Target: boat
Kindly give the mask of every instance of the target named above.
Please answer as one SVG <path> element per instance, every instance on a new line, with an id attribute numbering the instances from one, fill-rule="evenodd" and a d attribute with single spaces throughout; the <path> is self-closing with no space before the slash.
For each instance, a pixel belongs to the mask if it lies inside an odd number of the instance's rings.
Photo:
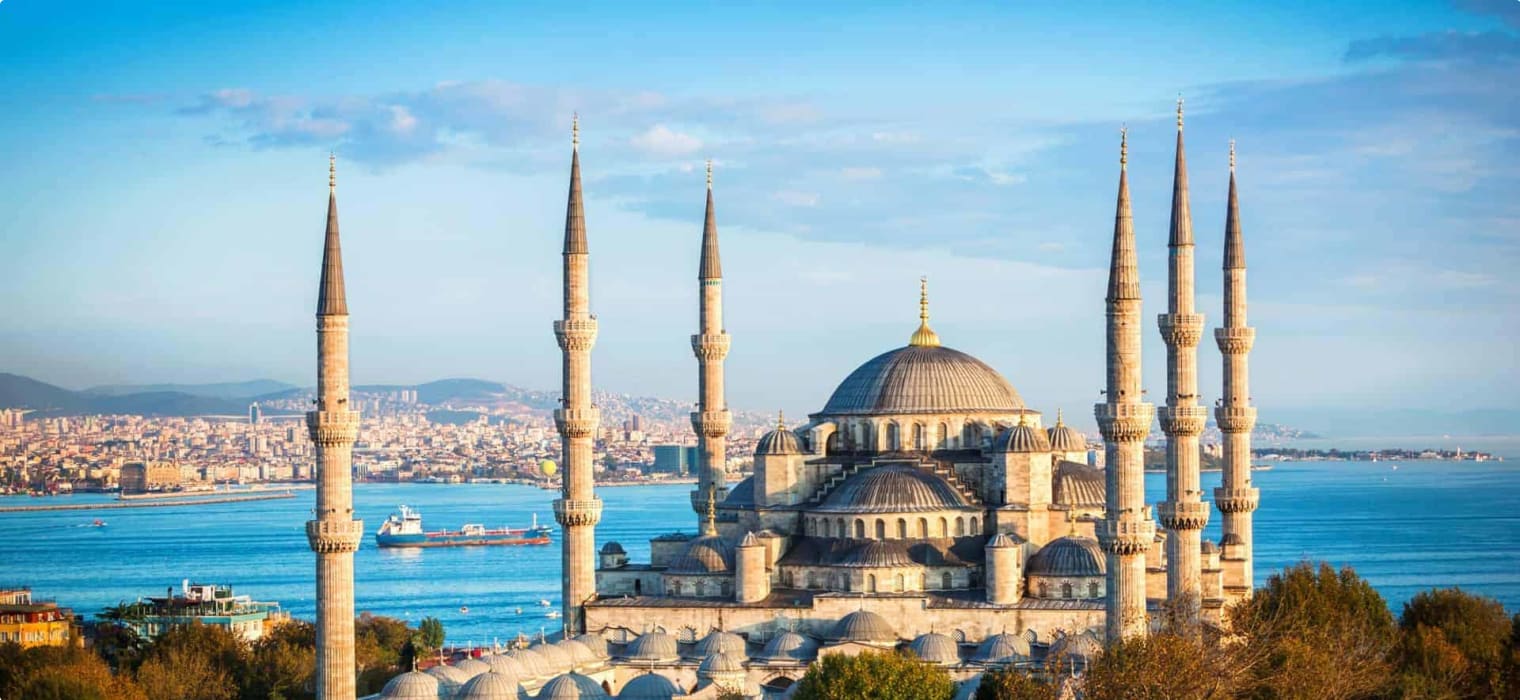
<path id="1" fill-rule="evenodd" d="M 557 619 L 561 617 L 562 613 L 558 611 L 550 611 L 545 616 L 551 619 Z"/>
<path id="2" fill-rule="evenodd" d="M 549 607 L 553 604 L 549 600 L 545 599 L 541 599 L 538 604 L 543 607 Z"/>
<path id="3" fill-rule="evenodd" d="M 419 511 L 402 504 L 399 509 L 385 520 L 375 535 L 377 545 L 381 547 L 430 547 L 508 545 L 551 545 L 551 528 L 539 525 L 535 513 L 531 526 L 527 528 L 499 528 L 489 529 L 479 524 L 465 524 L 458 530 L 425 531 Z"/>

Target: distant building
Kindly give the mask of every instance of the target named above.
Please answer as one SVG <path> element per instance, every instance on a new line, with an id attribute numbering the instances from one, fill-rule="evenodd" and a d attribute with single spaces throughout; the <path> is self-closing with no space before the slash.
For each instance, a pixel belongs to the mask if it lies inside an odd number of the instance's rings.
<path id="1" fill-rule="evenodd" d="M 0 644 L 14 642 L 25 648 L 41 646 L 67 646 L 73 638 L 73 610 L 59 607 L 54 601 L 33 601 L 29 588 L 14 589 L 0 589 Z"/>
<path id="2" fill-rule="evenodd" d="M 251 403 L 249 409 L 249 422 L 253 425 L 258 425 L 261 421 L 262 413 L 258 403 Z"/>
<path id="3" fill-rule="evenodd" d="M 179 486 L 184 479 L 181 469 L 178 465 L 141 462 L 133 462 L 122 466 L 120 478 L 121 492 L 125 494 L 140 494 Z"/>
<path id="4" fill-rule="evenodd" d="M 698 455 L 696 446 L 671 445 L 657 445 L 652 448 L 654 459 L 652 472 L 687 475 L 697 463 Z"/>
<path id="5" fill-rule="evenodd" d="M 234 595 L 231 587 L 223 585 L 193 584 L 185 580 L 177 594 L 171 586 L 163 597 L 141 599 L 123 622 L 140 635 L 148 637 L 160 635 L 172 628 L 196 623 L 224 627 L 246 640 L 254 641 L 263 637 L 273 627 L 288 621 L 288 613 L 282 612 L 278 603 L 253 601 L 248 595 Z"/>

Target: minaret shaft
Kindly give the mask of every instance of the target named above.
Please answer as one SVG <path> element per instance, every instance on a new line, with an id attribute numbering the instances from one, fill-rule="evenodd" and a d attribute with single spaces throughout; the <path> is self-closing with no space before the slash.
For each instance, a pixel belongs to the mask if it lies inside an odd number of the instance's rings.
<path id="1" fill-rule="evenodd" d="M 349 408 L 349 324 L 343 280 L 335 191 L 335 174 L 330 174 L 330 193 L 322 277 L 319 292 L 317 323 L 318 345 L 318 380 L 316 410 L 306 413 L 307 427 L 316 447 L 316 518 L 305 524 L 309 545 L 316 555 L 317 607 L 317 649 L 316 694 L 319 700 L 353 700 L 356 696 L 356 678 L 354 624 L 353 558 L 363 534 L 363 522 L 353 519 L 351 471 L 353 445 L 357 436 L 359 414 Z"/>
<path id="2" fill-rule="evenodd" d="M 1159 412 L 1161 427 L 1166 436 L 1167 498 L 1158 508 L 1161 523 L 1166 529 L 1168 600 L 1174 614 L 1184 621 L 1197 621 L 1202 602 L 1201 569 L 1201 531 L 1208 519 L 1208 507 L 1201 502 L 1199 437 L 1206 423 L 1207 411 L 1197 403 L 1197 348 L 1205 318 L 1195 310 L 1194 241 L 1191 226 L 1187 172 L 1182 129 L 1182 104 L 1179 99 L 1173 195 L 1169 237 L 1169 286 L 1168 313 L 1158 316 L 1158 326 L 1168 349 L 1167 403 Z"/>
<path id="3" fill-rule="evenodd" d="M 578 149 L 578 122 L 575 131 L 563 256 L 564 318 L 554 323 L 554 331 L 563 355 L 562 407 L 555 411 L 555 421 L 562 440 L 563 479 L 562 497 L 554 502 L 555 519 L 563 527 L 562 560 L 562 600 L 564 629 L 571 635 L 585 632 L 584 605 L 595 597 L 595 554 L 594 529 L 603 508 L 594 491 L 593 458 L 600 413 L 591 400 L 590 355 L 597 333 L 597 321 L 589 312 L 589 255 L 584 218 Z"/>
<path id="4" fill-rule="evenodd" d="M 731 426 L 731 415 L 727 409 L 724 391 L 724 361 L 729 349 L 730 339 L 723 327 L 722 312 L 722 279 L 711 175 L 711 165 L 709 161 L 707 198 L 698 278 L 700 295 L 698 328 L 699 332 L 691 337 L 693 351 L 698 361 L 698 410 L 690 415 L 699 446 L 698 487 L 691 495 L 693 508 L 699 515 L 699 528 L 705 521 L 704 515 L 710 503 L 722 501 L 726 494 L 726 437 Z"/>
<path id="5" fill-rule="evenodd" d="M 1254 584 L 1253 557 L 1253 513 L 1259 502 L 1259 490 L 1253 487 L 1250 476 L 1251 438 L 1256 419 L 1256 409 L 1251 406 L 1249 383 L 1249 353 L 1254 343 L 1255 329 L 1247 325 L 1246 270 L 1234 167 L 1234 148 L 1231 144 L 1231 170 L 1227 206 L 1225 253 L 1224 258 L 1224 326 L 1215 330 L 1215 337 L 1223 358 L 1223 396 L 1215 411 L 1216 420 L 1223 434 L 1223 470 L 1221 486 L 1214 491 L 1215 503 L 1223 515 L 1223 557 L 1239 563 L 1239 575 L 1225 582 L 1227 587 L 1249 590 Z"/>
<path id="6" fill-rule="evenodd" d="M 1107 488 L 1104 519 L 1098 530 L 1098 538 L 1107 556 L 1106 634 L 1112 640 L 1144 634 L 1147 628 L 1145 584 L 1145 553 L 1155 537 L 1150 511 L 1144 504 L 1143 443 L 1155 414 L 1152 405 L 1141 401 L 1141 340 L 1140 323 L 1141 301 L 1137 260 L 1125 164 L 1128 155 L 1122 144 L 1120 178 L 1107 301 L 1107 377 L 1106 402 L 1095 405 L 1095 415 L 1105 440 Z"/>

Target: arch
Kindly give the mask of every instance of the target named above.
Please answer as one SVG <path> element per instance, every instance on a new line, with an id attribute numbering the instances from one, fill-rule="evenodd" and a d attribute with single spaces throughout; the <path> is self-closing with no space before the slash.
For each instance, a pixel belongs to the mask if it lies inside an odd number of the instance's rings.
<path id="1" fill-rule="evenodd" d="M 706 582 L 700 579 L 695 582 L 695 597 L 704 597 L 706 593 Z"/>
<path id="2" fill-rule="evenodd" d="M 895 592 L 902 592 L 906 591 L 906 578 L 904 574 L 898 573 L 895 579 Z"/>
<path id="3" fill-rule="evenodd" d="M 953 583 L 952 574 L 947 571 L 941 573 L 941 589 L 953 589 Z"/>
<path id="4" fill-rule="evenodd" d="M 928 522 L 926 518 L 920 517 L 917 521 L 917 537 L 921 539 L 928 537 Z"/>
<path id="5" fill-rule="evenodd" d="M 957 516 L 955 520 L 955 536 L 964 536 L 966 533 L 964 517 Z"/>
<path id="6" fill-rule="evenodd" d="M 784 691 L 790 688 L 796 681 L 784 675 L 780 675 L 776 677 L 765 681 L 761 685 L 766 688 L 776 691 Z"/>
<path id="7" fill-rule="evenodd" d="M 674 595 L 679 596 L 677 597 L 684 595 L 684 588 L 683 581 L 679 580 L 674 581 Z"/>
<path id="8" fill-rule="evenodd" d="M 902 518 L 897 518 L 897 539 L 908 539 L 908 532 L 907 521 Z"/>
<path id="9" fill-rule="evenodd" d="M 830 454 L 838 453 L 844 451 L 845 445 L 845 436 L 839 432 L 835 432 L 830 434 L 825 443 L 826 447 L 826 451 Z"/>
<path id="10" fill-rule="evenodd" d="M 857 519 L 855 521 L 855 539 L 865 539 L 865 524 L 863 519 Z"/>
<path id="11" fill-rule="evenodd" d="M 887 424 L 886 431 L 887 449 L 890 451 L 896 451 L 901 449 L 900 438 L 900 432 L 899 425 L 894 421 Z"/>
<path id="12" fill-rule="evenodd" d="M 638 578 L 635 578 L 633 583 L 634 595 L 639 597 L 642 593 L 642 585 L 641 587 L 642 580 Z"/>
<path id="13" fill-rule="evenodd" d="M 842 591 L 849 592 L 851 589 L 851 582 L 848 574 L 841 573 L 837 575 L 835 588 Z"/>
<path id="14" fill-rule="evenodd" d="M 848 538 L 849 534 L 846 523 L 845 518 L 838 518 L 836 522 L 836 527 L 835 532 L 837 533 L 837 537 L 843 539 Z"/>
<path id="15" fill-rule="evenodd" d="M 826 518 L 821 519 L 821 529 L 820 526 L 820 519 L 813 519 L 813 526 L 814 534 L 823 537 L 827 537 L 831 536 L 830 529 L 831 522 Z"/>
<path id="16" fill-rule="evenodd" d="M 948 521 L 946 517 L 941 516 L 938 520 L 938 524 L 937 537 L 944 538 L 948 536 Z"/>
<path id="17" fill-rule="evenodd" d="M 1070 582 L 1062 583 L 1062 599 L 1068 599 L 1073 597 L 1073 587 Z"/>
<path id="18" fill-rule="evenodd" d="M 819 579 L 817 571 L 809 571 L 806 576 L 806 587 L 809 589 L 815 589 L 819 588 Z"/>
<path id="19" fill-rule="evenodd" d="M 978 518 L 972 515 L 969 520 L 968 534 L 975 536 L 981 534 Z"/>
<path id="20" fill-rule="evenodd" d="M 1098 582 L 1093 581 L 1088 584 L 1088 598 L 1099 598 L 1100 596 L 1099 589 L 1100 587 Z"/>
<path id="21" fill-rule="evenodd" d="M 1049 598 L 1049 584 L 1046 582 L 1040 582 L 1038 587 L 1039 591 L 1039 597 L 1044 598 Z"/>
<path id="22" fill-rule="evenodd" d="M 877 586 L 875 574 L 867 574 L 866 579 L 866 592 L 874 593 L 877 592 Z"/>
<path id="23" fill-rule="evenodd" d="M 937 434 L 933 437 L 941 443 L 940 446 L 947 448 L 951 446 L 948 444 L 949 438 L 949 429 L 947 423 L 941 422 L 938 426 Z"/>
<path id="24" fill-rule="evenodd" d="M 915 422 L 912 427 L 912 435 L 913 449 L 917 451 L 923 451 L 927 448 L 927 443 L 924 426 L 920 423 Z"/>
<path id="25" fill-rule="evenodd" d="M 604 693 L 608 694 L 610 696 L 612 692 L 610 682 L 604 679 L 601 684 Z"/>
<path id="26" fill-rule="evenodd" d="M 919 586 L 920 590 L 929 590 L 929 585 L 928 574 L 926 570 L 921 573 Z"/>
<path id="27" fill-rule="evenodd" d="M 720 593 L 722 597 L 727 598 L 732 596 L 732 583 L 727 580 L 720 581 Z"/>
<path id="28" fill-rule="evenodd" d="M 884 519 L 876 518 L 874 526 L 875 539 L 882 540 L 886 539 L 886 525 Z"/>

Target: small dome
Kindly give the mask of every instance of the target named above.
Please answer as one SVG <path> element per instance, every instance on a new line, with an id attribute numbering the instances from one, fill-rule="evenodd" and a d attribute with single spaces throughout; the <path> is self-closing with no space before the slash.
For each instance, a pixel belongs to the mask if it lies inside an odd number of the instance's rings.
<path id="1" fill-rule="evenodd" d="M 1106 477 L 1104 469 L 1080 463 L 1063 460 L 1055 466 L 1053 478 L 1053 502 L 1060 505 L 1069 506 L 1103 508 L 1106 502 Z"/>
<path id="2" fill-rule="evenodd" d="M 987 548 L 1014 548 L 1019 546 L 1019 541 L 1007 533 L 1000 532 L 993 537 L 986 545 Z"/>
<path id="3" fill-rule="evenodd" d="M 698 658 L 705 658 L 713 654 L 721 652 L 735 654 L 741 657 L 747 656 L 747 644 L 743 637 L 731 632 L 723 631 L 714 631 L 699 641 L 695 648 L 693 655 Z"/>
<path id="4" fill-rule="evenodd" d="M 973 413 L 987 412 L 1016 413 L 1024 408 L 1024 403 L 1011 385 L 994 369 L 966 353 L 938 345 L 910 345 L 884 353 L 866 362 L 850 374 L 836 389 L 820 413 L 826 415 L 851 415 Z"/>
<path id="5" fill-rule="evenodd" d="M 875 467 L 868 467 L 851 476 L 832 490 L 815 510 L 820 512 L 839 513 L 895 513 L 952 510 L 964 509 L 969 505 L 965 497 L 940 476 L 902 463 Z"/>
<path id="6" fill-rule="evenodd" d="M 1201 553 L 1211 555 L 1220 552 L 1218 547 L 1212 540 L 1203 540 L 1200 546 Z"/>
<path id="7" fill-rule="evenodd" d="M 605 699 L 609 698 L 605 690 L 592 678 L 576 673 L 567 673 L 555 677 L 544 684 L 536 698 L 540 700 L 574 700 Z"/>
<path id="8" fill-rule="evenodd" d="M 993 451 L 1005 453 L 1029 453 L 1048 452 L 1052 449 L 1043 432 L 1029 425 L 1021 419 L 1020 423 L 1006 429 L 997 435 L 993 443 Z"/>
<path id="9" fill-rule="evenodd" d="M 792 430 L 779 426 L 761 437 L 757 444 L 754 452 L 754 456 L 779 456 L 798 455 L 804 452 L 801 439 Z"/>
<path id="10" fill-rule="evenodd" d="M 1030 656 L 1030 647 L 1028 641 L 1021 637 L 1011 634 L 1003 633 L 989 637 L 983 641 L 973 655 L 971 660 L 976 663 L 987 664 L 1003 664 L 1028 660 Z"/>
<path id="11" fill-rule="evenodd" d="M 873 643 L 892 643 L 897 641 L 898 637 L 894 628 L 884 617 L 871 611 L 859 610 L 847 615 L 836 623 L 831 631 L 830 640 L 838 642 L 851 641 Z"/>
<path id="12" fill-rule="evenodd" d="M 623 655 L 626 659 L 640 661 L 668 662 L 678 660 L 679 656 L 677 640 L 668 633 L 655 631 L 645 633 L 637 638 L 625 648 Z"/>
<path id="13" fill-rule="evenodd" d="M 1243 545 L 1245 540 L 1237 533 L 1228 533 L 1223 535 L 1220 541 L 1220 545 Z"/>
<path id="14" fill-rule="evenodd" d="M 474 658 L 467 658 L 453 663 L 453 667 L 466 674 L 469 678 L 473 678 L 478 675 L 487 672 L 491 670 L 490 666 L 484 662 Z"/>
<path id="15" fill-rule="evenodd" d="M 555 672 L 550 669 L 542 656 L 532 649 L 516 649 L 507 651 L 504 655 L 515 659 L 526 669 L 526 674 L 518 676 L 520 680 L 544 678 L 554 675 Z"/>
<path id="16" fill-rule="evenodd" d="M 1046 431 L 1047 439 L 1053 451 L 1066 453 L 1073 452 L 1085 452 L 1087 448 L 1087 439 L 1083 434 L 1075 429 L 1065 425 L 1063 421 L 1058 418 L 1057 424 Z"/>
<path id="17" fill-rule="evenodd" d="M 440 682 L 436 677 L 427 673 L 416 671 L 411 671 L 395 676 L 385 685 L 379 696 L 380 700 L 437 700 L 448 697 L 441 691 Z"/>
<path id="18" fill-rule="evenodd" d="M 606 640 L 601 635 L 590 633 L 586 633 L 574 637 L 575 641 L 579 642 L 588 648 L 597 658 L 602 659 L 609 658 L 608 649 Z"/>
<path id="19" fill-rule="evenodd" d="M 920 636 L 910 643 L 909 648 L 917 657 L 924 661 L 935 664 L 949 666 L 957 665 L 961 662 L 958 644 L 950 637 L 943 634 L 931 632 Z"/>
<path id="20" fill-rule="evenodd" d="M 453 697 L 459 689 L 471 679 L 470 675 L 453 666 L 441 664 L 427 669 L 426 673 L 437 679 L 440 697 Z"/>
<path id="21" fill-rule="evenodd" d="M 519 684 L 516 678 L 493 672 L 487 671 L 478 675 L 463 686 L 456 696 L 456 700 L 518 700 L 518 688 Z"/>
<path id="22" fill-rule="evenodd" d="M 498 674 L 510 676 L 517 679 L 521 679 L 532 676 L 529 670 L 517 659 L 506 655 L 496 654 L 480 658 L 489 666 L 491 671 Z"/>
<path id="23" fill-rule="evenodd" d="M 553 646 L 563 650 L 570 656 L 574 667 L 578 668 L 582 666 L 596 663 L 598 659 L 592 649 L 575 639 L 567 639 L 556 642 Z"/>
<path id="24" fill-rule="evenodd" d="M 600 554 L 605 555 L 622 555 L 627 553 L 619 542 L 614 541 L 610 541 L 605 543 L 600 550 Z"/>
<path id="25" fill-rule="evenodd" d="M 1060 637 L 1052 643 L 1047 654 L 1047 658 L 1062 657 L 1077 657 L 1085 661 L 1090 660 L 1102 653 L 1103 649 L 1102 643 L 1089 631 L 1076 634 L 1071 634 Z"/>
<path id="26" fill-rule="evenodd" d="M 846 553 L 838 562 L 839 566 L 861 568 L 902 567 L 919 566 L 911 558 L 907 548 L 900 540 L 878 540 L 868 542 Z"/>
<path id="27" fill-rule="evenodd" d="M 1065 577 L 1104 576 L 1106 569 L 1106 559 L 1097 541 L 1090 538 L 1068 536 L 1051 541 L 1032 555 L 1026 563 L 1026 570 L 1029 575 Z"/>
<path id="28" fill-rule="evenodd" d="M 769 661 L 798 662 L 809 662 L 817 655 L 817 643 L 807 637 L 794 632 L 786 632 L 773 638 L 768 642 L 758 658 Z"/>
<path id="29" fill-rule="evenodd" d="M 690 574 L 703 574 L 726 573 L 732 571 L 734 560 L 734 551 L 731 544 L 718 535 L 705 535 L 690 542 L 685 549 L 667 568 L 667 573 Z"/>
<path id="30" fill-rule="evenodd" d="M 706 656 L 698 666 L 698 676 L 711 678 L 714 674 L 728 674 L 744 672 L 742 655 L 721 651 Z"/>
<path id="31" fill-rule="evenodd" d="M 550 675 L 567 672 L 574 668 L 574 660 L 566 650 L 551 644 L 539 643 L 529 648 L 544 660 L 545 666 L 549 671 Z"/>
<path id="32" fill-rule="evenodd" d="M 646 673 L 627 682 L 617 696 L 619 700 L 669 700 L 678 695 L 684 695 L 683 691 L 670 680 L 656 673 Z"/>

